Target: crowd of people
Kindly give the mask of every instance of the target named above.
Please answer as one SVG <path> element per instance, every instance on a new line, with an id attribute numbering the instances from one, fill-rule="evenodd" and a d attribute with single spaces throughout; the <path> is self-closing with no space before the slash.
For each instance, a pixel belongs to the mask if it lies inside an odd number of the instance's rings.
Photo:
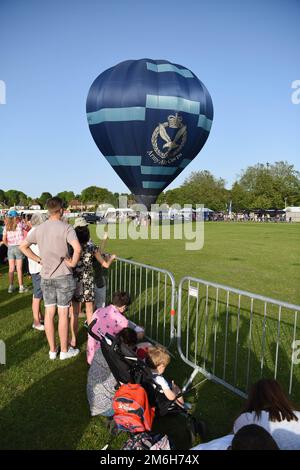
<path id="1" fill-rule="evenodd" d="M 83 308 L 85 309 L 88 334 L 86 355 L 88 364 L 87 395 L 91 416 L 104 416 L 110 424 L 116 412 L 114 402 L 117 388 L 120 384 L 105 355 L 101 337 L 117 338 L 119 347 L 124 348 L 144 363 L 150 375 L 154 389 L 169 403 L 176 404 L 179 410 L 185 410 L 185 403 L 179 387 L 164 376 L 166 368 L 170 361 L 170 353 L 162 346 L 144 341 L 144 329 L 126 318 L 126 310 L 130 303 L 130 296 L 125 292 L 115 292 L 111 300 L 111 304 L 106 305 L 106 291 L 105 272 L 117 256 L 103 254 L 107 236 L 98 248 L 91 239 L 87 222 L 81 217 L 76 218 L 73 226 L 63 220 L 63 201 L 56 197 L 47 201 L 48 217 L 37 213 L 25 219 L 19 217 L 16 211 L 10 211 L 6 218 L 2 236 L 1 249 L 5 249 L 9 267 L 9 277 L 8 294 L 14 293 L 14 276 L 17 271 L 18 290 L 21 295 L 26 291 L 23 282 L 25 256 L 28 260 L 28 271 L 31 277 L 33 289 L 32 306 L 33 321 L 32 328 L 39 331 L 44 331 L 49 345 L 49 360 L 68 360 L 80 354 L 77 341 L 78 329 L 78 318 Z M 300 449 L 300 413 L 291 403 L 276 380 L 262 379 L 253 386 L 244 409 L 234 422 L 231 434 L 207 443 L 201 444 L 193 448 L 198 450 L 281 449 Z M 58 312 L 58 324 L 59 348 L 56 342 L 54 319 Z M 42 299 L 44 304 L 44 313 L 41 305 Z"/>
<path id="2" fill-rule="evenodd" d="M 273 222 L 277 223 L 282 222 L 292 222 L 291 218 L 287 219 L 286 214 L 282 211 L 276 213 L 275 211 L 271 212 L 249 212 L 243 211 L 245 212 L 233 212 L 229 213 L 225 212 L 213 212 L 209 214 L 209 219 L 207 220 L 214 221 L 225 221 L 230 222 L 228 221 L 241 222 L 256 222 L 258 223 Z"/>

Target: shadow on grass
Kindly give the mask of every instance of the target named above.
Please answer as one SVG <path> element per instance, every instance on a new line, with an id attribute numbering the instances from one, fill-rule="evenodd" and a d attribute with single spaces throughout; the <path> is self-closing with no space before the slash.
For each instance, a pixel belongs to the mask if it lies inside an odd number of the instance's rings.
<path id="1" fill-rule="evenodd" d="M 19 331 L 14 335 L 9 337 L 5 340 L 6 346 L 6 364 L 5 369 L 7 370 L 11 368 L 19 365 L 28 359 L 34 354 L 44 347 L 47 341 L 44 333 L 32 330 L 32 334 L 27 327 Z M 29 333 L 30 337 L 25 339 L 21 341 L 21 337 Z M 2 373 L 5 372 L 3 368 Z"/>
<path id="2" fill-rule="evenodd" d="M 37 381 L 20 396 L 15 399 L 0 412 L 1 434 L 0 448 L 5 449 L 75 449 L 81 438 L 90 420 L 88 405 L 84 406 L 86 399 L 86 365 L 78 359 L 63 367 L 60 367 Z"/>
<path id="3" fill-rule="evenodd" d="M 0 319 L 3 319 L 13 314 L 23 310 L 26 308 L 30 307 L 32 299 L 32 292 L 30 292 L 23 294 L 16 293 L 12 294 L 8 294 L 6 289 L 0 291 L 0 296 L 1 300 L 4 304 L 1 305 L 0 315 Z"/>

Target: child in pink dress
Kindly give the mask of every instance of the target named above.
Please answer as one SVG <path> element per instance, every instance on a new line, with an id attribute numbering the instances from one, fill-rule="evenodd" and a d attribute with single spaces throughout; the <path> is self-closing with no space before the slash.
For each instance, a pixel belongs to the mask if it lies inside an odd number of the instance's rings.
<path id="1" fill-rule="evenodd" d="M 142 339 L 144 332 L 143 328 L 140 327 L 126 318 L 123 314 L 130 303 L 130 296 L 125 292 L 117 292 L 113 294 L 112 304 L 106 307 L 97 309 L 92 316 L 91 324 L 93 324 L 91 331 L 96 335 L 100 337 L 108 333 L 113 336 L 120 332 L 124 328 L 131 328 L 135 330 L 138 335 L 138 339 Z M 95 353 L 100 347 L 100 341 L 98 341 L 90 335 L 88 336 L 87 351 L 87 362 L 91 364 Z"/>

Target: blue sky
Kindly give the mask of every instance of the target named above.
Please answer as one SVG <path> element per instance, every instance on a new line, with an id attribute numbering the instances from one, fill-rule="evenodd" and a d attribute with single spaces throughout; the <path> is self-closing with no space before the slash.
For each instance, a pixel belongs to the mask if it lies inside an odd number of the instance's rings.
<path id="1" fill-rule="evenodd" d="M 50 1 L 30 0 L 0 0 L 0 79 L 6 83 L 6 104 L 0 106 L 0 188 L 7 190 L 15 187 L 36 198 L 45 190 L 53 194 L 66 189 L 78 193 L 88 185 L 98 185 L 114 191 L 128 191 L 98 150 L 90 134 L 86 121 L 85 104 L 90 84 L 102 71 L 124 60 L 141 58 L 166 59 L 191 69 L 207 87 L 213 99 L 215 115 L 212 130 L 204 149 L 168 188 L 176 187 L 193 171 L 205 169 L 226 180 L 229 187 L 243 168 L 258 162 L 288 161 L 300 170 L 299 126 L 300 122 L 300 105 L 291 104 L 292 82 L 300 78 L 299 59 L 300 29 L 300 0 L 254 0 L 250 1 L 226 0 L 183 0 L 150 0 L 54 0 Z"/>

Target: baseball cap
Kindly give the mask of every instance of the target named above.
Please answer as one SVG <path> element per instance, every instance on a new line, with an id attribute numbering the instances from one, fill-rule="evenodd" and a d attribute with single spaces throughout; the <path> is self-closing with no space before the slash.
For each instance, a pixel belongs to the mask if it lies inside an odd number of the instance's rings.
<path id="1" fill-rule="evenodd" d="M 75 222 L 73 227 L 75 228 L 79 227 L 83 227 L 88 226 L 88 224 L 84 218 L 83 217 L 79 217 L 75 219 Z"/>
<path id="2" fill-rule="evenodd" d="M 18 212 L 15 210 L 10 210 L 8 213 L 8 217 L 16 217 L 18 216 Z"/>

